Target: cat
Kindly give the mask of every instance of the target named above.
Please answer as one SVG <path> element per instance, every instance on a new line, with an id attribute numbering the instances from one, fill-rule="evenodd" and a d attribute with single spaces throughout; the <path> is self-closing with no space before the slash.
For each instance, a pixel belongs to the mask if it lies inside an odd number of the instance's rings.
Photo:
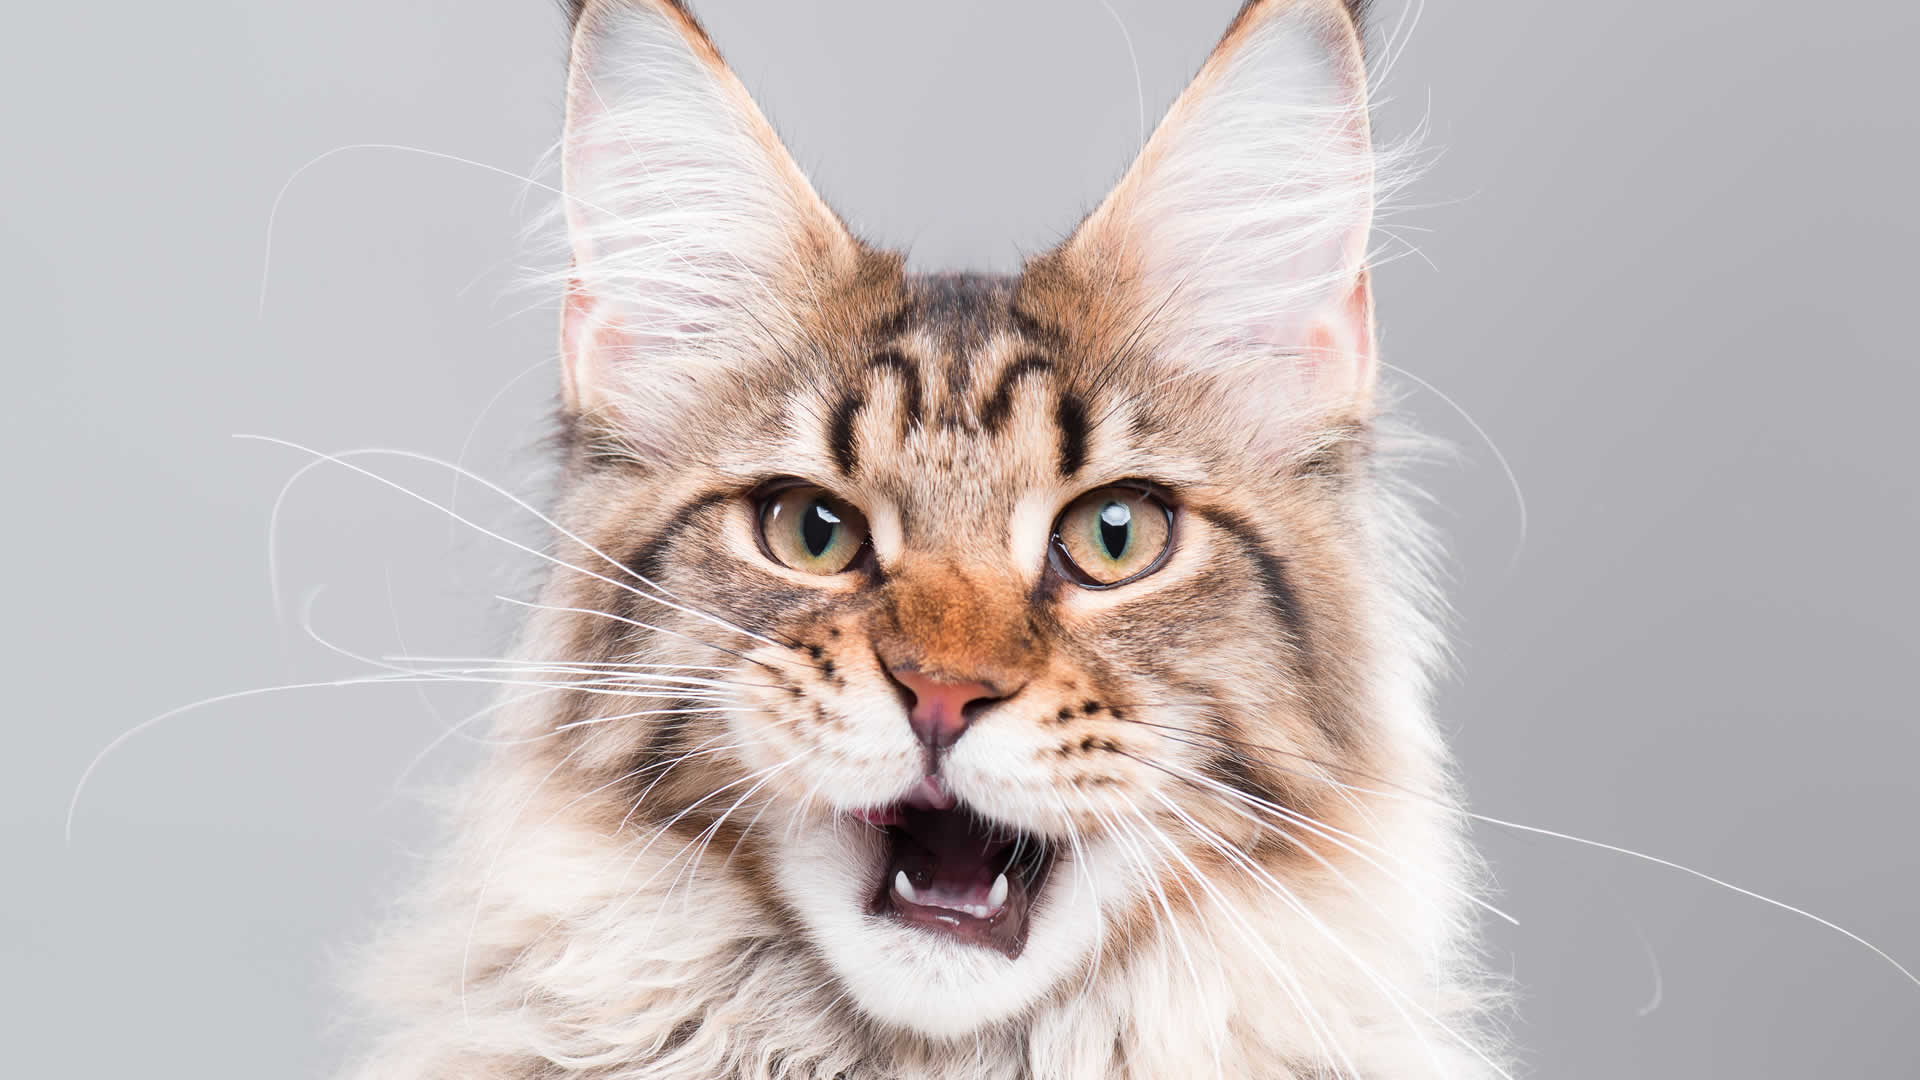
<path id="1" fill-rule="evenodd" d="M 1396 484 L 1393 430 L 1382 412 L 1367 250 L 1383 167 L 1370 131 L 1359 4 L 1337 0 L 1249 0 L 1117 185 L 1060 245 L 1009 275 L 907 273 L 902 258 L 858 240 L 816 194 L 693 16 L 678 0 L 575 2 L 562 153 L 568 264 L 560 341 L 564 444 L 550 578 L 520 642 L 490 761 L 462 788 L 449 847 L 369 951 L 361 985 L 379 1033 L 354 1075 L 370 1078 L 1109 1078 L 1228 1077 L 1379 1080 L 1502 1074 L 1472 917 L 1479 867 L 1461 832 L 1451 767 L 1426 705 L 1440 651 L 1425 535 Z"/>

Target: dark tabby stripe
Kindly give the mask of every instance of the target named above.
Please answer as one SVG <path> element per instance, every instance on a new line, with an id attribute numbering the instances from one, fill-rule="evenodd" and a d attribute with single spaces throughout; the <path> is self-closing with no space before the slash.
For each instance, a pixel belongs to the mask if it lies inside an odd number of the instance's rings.
<path id="1" fill-rule="evenodd" d="M 1009 365 L 1002 374 L 992 394 L 980 412 L 980 422 L 989 433 L 997 434 L 1011 415 L 1013 393 L 1020 379 L 1030 374 L 1054 370 L 1054 364 L 1049 358 L 1036 354 L 1029 354 L 1021 357 Z"/>
<path id="2" fill-rule="evenodd" d="M 1248 521 L 1230 511 L 1214 508 L 1204 508 L 1196 510 L 1203 518 L 1232 536 L 1255 561 L 1265 598 L 1285 627 L 1291 632 L 1297 646 L 1304 650 L 1304 620 L 1297 596 L 1286 571 L 1285 560 L 1267 549 L 1259 533 Z"/>
<path id="3" fill-rule="evenodd" d="M 1286 569 L 1286 560 L 1267 549 L 1258 532 L 1250 523 L 1232 512 L 1213 508 L 1196 510 L 1204 518 L 1233 537 L 1255 561 L 1265 597 L 1275 614 L 1289 631 L 1303 678 L 1310 687 L 1320 685 L 1315 671 L 1318 665 L 1305 630 L 1305 614 Z M 1350 725 L 1328 697 L 1314 692 L 1306 703 L 1310 719 L 1334 746 L 1351 746 L 1354 733 Z"/>
<path id="4" fill-rule="evenodd" d="M 662 528 L 635 548 L 624 564 L 634 573 L 650 581 L 659 582 L 665 553 L 678 536 L 691 525 L 701 512 L 734 497 L 737 493 L 731 489 L 706 491 L 684 502 L 674 509 Z M 624 589 L 619 594 L 620 614 L 632 617 L 629 602 L 637 598 Z"/>
<path id="5" fill-rule="evenodd" d="M 857 392 L 848 392 L 835 406 L 830 420 L 828 438 L 829 448 L 837 467 L 844 476 L 851 476 L 858 465 L 854 424 L 857 414 L 865 403 L 864 395 Z"/>
<path id="6" fill-rule="evenodd" d="M 1261 776 L 1256 761 L 1229 746 L 1212 753 L 1202 767 L 1202 771 L 1210 778 L 1253 799 L 1275 806 L 1288 807 L 1287 799 Z M 1230 734 L 1222 737 L 1232 738 Z"/>
<path id="7" fill-rule="evenodd" d="M 878 372 L 892 372 L 898 375 L 902 381 L 904 401 L 901 436 L 903 440 L 912 428 L 921 425 L 923 417 L 923 394 L 917 365 L 910 359 L 895 350 L 888 350 L 877 354 L 869 360 L 868 369 Z"/>
<path id="8" fill-rule="evenodd" d="M 1063 477 L 1072 477 L 1086 462 L 1089 425 L 1086 403 L 1076 394 L 1067 391 L 1062 393 L 1057 403 L 1055 417 L 1060 436 L 1060 472 Z"/>
<path id="9" fill-rule="evenodd" d="M 1010 318 L 1016 330 L 1025 338 L 1054 352 L 1066 352 L 1067 335 L 1054 325 L 1044 322 L 1016 304 L 1010 307 Z"/>
<path id="10" fill-rule="evenodd" d="M 900 337 L 912 327 L 916 313 L 914 306 L 909 303 L 903 303 L 877 318 L 869 326 L 867 332 L 870 340 L 876 343 L 884 343 Z"/>
<path id="11" fill-rule="evenodd" d="M 653 785 L 691 749 L 686 743 L 686 733 L 693 721 L 704 709 L 703 703 L 688 699 L 676 699 L 669 703 L 665 714 L 657 717 L 640 748 L 628 760 L 625 774 L 636 791 L 636 797 Z"/>

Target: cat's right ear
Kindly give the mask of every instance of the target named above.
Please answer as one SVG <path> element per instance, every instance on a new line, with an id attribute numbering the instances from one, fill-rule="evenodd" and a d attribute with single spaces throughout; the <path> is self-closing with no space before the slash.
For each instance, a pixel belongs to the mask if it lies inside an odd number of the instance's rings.
<path id="1" fill-rule="evenodd" d="M 564 399 L 574 414 L 613 421 L 641 443 L 664 429 L 685 397 L 754 356 L 772 355 L 794 331 L 795 302 L 853 262 L 860 247 L 816 193 L 689 11 L 674 0 L 584 0 L 573 32 L 562 152 L 567 230 L 573 259 L 561 335 Z"/>

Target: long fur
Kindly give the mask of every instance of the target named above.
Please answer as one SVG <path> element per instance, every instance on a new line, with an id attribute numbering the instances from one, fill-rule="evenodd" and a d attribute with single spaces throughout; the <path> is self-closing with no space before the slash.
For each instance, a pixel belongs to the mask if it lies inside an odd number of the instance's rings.
<path id="1" fill-rule="evenodd" d="M 1366 252 L 1384 167 L 1371 146 L 1356 8 L 1329 0 L 1250 2 L 1120 184 L 1068 241 L 1010 278 L 914 275 L 851 236 L 814 193 L 688 11 L 665 0 L 590 0 L 570 7 L 576 24 L 565 143 L 567 266 L 550 284 L 568 297 L 561 341 L 570 448 L 554 524 L 556 570 L 529 619 L 494 728 L 501 748 L 450 808 L 454 839 L 368 954 L 361 986 L 379 1034 L 356 1076 L 784 1080 L 1239 1077 L 1374 1080 L 1504 1074 L 1473 947 L 1478 866 L 1463 840 L 1447 755 L 1426 706 L 1441 650 L 1429 539 L 1392 467 L 1407 439 L 1380 416 Z M 903 797 L 931 767 L 886 672 L 899 664 L 1014 688 L 936 760 L 945 782 L 976 814 L 1045 839 L 1059 852 L 1017 956 L 950 941 L 872 912 L 885 848 L 852 814 Z M 1136 480 L 1172 494 L 1178 514 L 1164 566 L 1112 590 L 1080 589 L 1050 562 L 1048 530 L 1082 493 Z M 759 493 L 784 477 L 816 483 L 864 515 L 872 563 L 834 576 L 785 567 L 754 540 Z"/>

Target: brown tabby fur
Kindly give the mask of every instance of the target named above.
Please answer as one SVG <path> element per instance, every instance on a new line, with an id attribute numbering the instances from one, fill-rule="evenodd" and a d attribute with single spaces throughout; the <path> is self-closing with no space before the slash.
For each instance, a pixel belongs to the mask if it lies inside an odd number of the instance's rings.
<path id="1" fill-rule="evenodd" d="M 1303 1006 L 1235 968 L 1232 908 L 1280 926 L 1258 878 L 1282 880 L 1361 951 L 1403 972 L 1423 1014 L 1460 1020 L 1475 1004 L 1452 976 L 1461 920 L 1454 900 L 1421 894 L 1442 913 L 1423 931 L 1345 921 L 1392 888 L 1343 836 L 1454 877 L 1461 857 L 1452 825 L 1419 807 L 1450 799 L 1443 757 L 1415 712 L 1434 649 L 1368 389 L 1270 426 L 1242 382 L 1185 369 L 1159 351 L 1158 300 L 1117 237 L 1131 189 L 1125 184 L 1071 241 L 1011 276 L 907 273 L 900 256 L 867 248 L 803 198 L 791 236 L 795 253 L 755 355 L 730 360 L 723 378 L 689 375 L 667 426 L 640 430 L 588 368 L 570 369 L 558 560 L 520 654 L 536 663 L 717 665 L 723 700 L 657 688 L 618 693 L 576 671 L 498 725 L 507 745 L 464 797 L 461 839 L 384 945 L 371 991 L 396 1029 L 366 1070 L 369 1077 L 1168 1077 L 1190 1051 L 1157 1048 L 1156 994 L 1182 1001 L 1180 951 L 1213 941 L 1226 982 L 1216 996 L 1196 970 L 1192 1005 L 1217 1000 L 1227 1041 L 1194 1075 L 1293 1077 L 1369 1076 L 1480 1075 L 1459 1048 L 1374 1000 L 1297 939 L 1275 944 L 1315 998 Z M 992 767 L 954 751 L 952 780 L 970 806 L 1045 835 L 1126 843 L 1136 820 L 1178 835 L 1180 854 L 1157 858 L 1158 888 L 1111 910 L 1099 948 L 1015 1017 L 949 1041 L 877 1021 L 841 991 L 774 865 L 794 837 L 835 828 L 846 790 L 877 776 L 918 776 L 911 740 L 874 741 L 903 722 L 883 665 L 901 665 L 1003 693 L 965 738 L 996 749 Z M 1177 504 L 1173 554 L 1162 570 L 1119 590 L 1083 591 L 1047 569 L 1043 535 L 1060 508 L 1082 492 L 1124 480 L 1150 483 Z M 820 484 L 870 517 L 876 558 L 868 569 L 823 578 L 780 567 L 756 547 L 752 496 L 780 476 Z M 593 299 L 576 283 L 566 349 L 593 352 L 605 330 L 575 319 Z M 1243 8 L 1219 49 L 1228 54 L 1252 21 L 1290 6 L 1279 0 Z M 725 69 L 689 13 L 670 5 L 703 62 Z M 1336 1053 L 1296 1029 L 1322 1005 Z M 584 31 L 617 2 L 570 4 Z M 1364 270 L 1352 301 L 1371 327 Z M 1358 66 L 1357 30 L 1340 28 Z M 1182 824 L 1151 793 L 1183 807 Z"/>

